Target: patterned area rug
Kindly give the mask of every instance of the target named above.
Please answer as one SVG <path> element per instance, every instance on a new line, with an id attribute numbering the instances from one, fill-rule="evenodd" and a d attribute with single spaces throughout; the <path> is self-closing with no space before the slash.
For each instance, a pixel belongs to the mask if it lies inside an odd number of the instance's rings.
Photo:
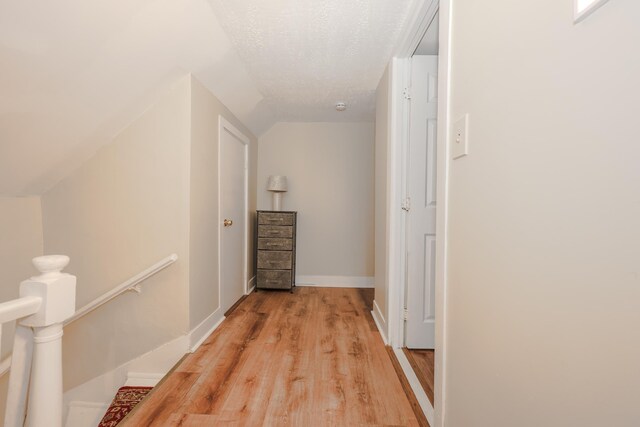
<path id="1" fill-rule="evenodd" d="M 152 387 L 134 387 L 126 386 L 120 388 L 106 413 L 97 427 L 113 427 L 120 423 L 131 410 L 151 391 Z"/>

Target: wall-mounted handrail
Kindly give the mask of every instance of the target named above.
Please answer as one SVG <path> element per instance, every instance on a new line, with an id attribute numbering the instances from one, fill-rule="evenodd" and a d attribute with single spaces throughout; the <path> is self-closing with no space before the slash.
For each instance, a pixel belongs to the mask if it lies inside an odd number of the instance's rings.
<path id="1" fill-rule="evenodd" d="M 156 263 L 119 285 L 110 291 L 95 299 L 78 310 L 77 310 L 75 314 L 64 322 L 65 326 L 69 324 L 120 295 L 128 291 L 141 292 L 140 285 L 143 281 L 167 267 L 175 262 L 178 258 L 177 254 L 173 254 Z"/>

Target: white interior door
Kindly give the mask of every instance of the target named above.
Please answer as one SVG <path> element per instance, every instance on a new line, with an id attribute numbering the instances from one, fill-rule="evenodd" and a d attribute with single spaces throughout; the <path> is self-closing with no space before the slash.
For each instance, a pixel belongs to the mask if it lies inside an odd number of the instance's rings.
<path id="1" fill-rule="evenodd" d="M 248 193 L 248 139 L 224 119 L 220 117 L 219 164 L 219 190 L 220 268 L 220 298 L 222 311 L 226 311 L 244 295 L 247 281 Z"/>
<path id="2" fill-rule="evenodd" d="M 431 349 L 435 348 L 435 261 L 436 239 L 436 160 L 437 100 L 437 80 L 438 56 L 415 56 L 411 59 L 410 116 L 410 125 L 407 194 L 410 206 L 407 218 L 407 277 L 405 339 L 405 344 L 408 348 Z"/>

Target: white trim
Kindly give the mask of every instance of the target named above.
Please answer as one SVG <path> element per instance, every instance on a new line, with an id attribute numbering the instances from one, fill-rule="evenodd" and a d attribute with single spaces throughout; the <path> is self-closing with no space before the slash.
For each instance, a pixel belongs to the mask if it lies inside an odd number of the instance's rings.
<path id="1" fill-rule="evenodd" d="M 393 348 L 393 350 L 413 392 L 419 404 L 422 411 L 430 425 L 434 425 L 434 409 L 412 367 L 402 349 Z"/>
<path id="2" fill-rule="evenodd" d="M 373 309 L 371 312 L 372 316 L 380 334 L 385 345 L 388 345 L 388 341 L 386 332 L 383 325 L 387 325 L 386 324 L 384 317 L 376 301 L 374 299 L 373 304 Z"/>
<path id="3" fill-rule="evenodd" d="M 221 308 L 219 308 L 215 311 L 194 328 L 189 335 L 190 345 L 190 352 L 192 353 L 196 351 L 200 346 L 217 328 L 225 318 Z"/>
<path id="4" fill-rule="evenodd" d="M 401 41 L 397 47 L 394 56 L 401 58 L 407 58 L 413 55 L 426 31 L 438 10 L 438 0 L 415 0 L 410 15 L 410 21 L 406 27 L 404 33 L 400 39 Z"/>
<path id="5" fill-rule="evenodd" d="M 253 276 L 249 281 L 247 284 L 247 289 L 246 295 L 248 295 L 252 293 L 255 289 L 256 285 L 255 283 L 256 279 L 256 276 Z"/>
<path id="6" fill-rule="evenodd" d="M 404 344 L 404 310 L 406 275 L 406 211 L 402 210 L 402 202 L 406 195 L 406 173 L 407 167 L 409 108 L 408 101 L 403 95 L 404 88 L 409 86 L 410 62 L 409 58 L 393 58 L 391 65 L 391 122 L 389 128 L 389 138 L 390 144 L 388 169 L 390 178 L 389 187 L 389 208 L 388 212 L 389 246 L 388 272 L 389 306 L 388 320 L 389 340 L 390 345 L 395 348 L 401 348 Z"/>
<path id="7" fill-rule="evenodd" d="M 449 235 L 448 230 L 450 146 L 451 134 L 451 113 L 450 109 L 451 91 L 451 69 L 452 47 L 451 37 L 452 19 L 452 0 L 440 0 L 439 25 L 439 74 L 438 91 L 439 95 L 437 141 L 437 197 L 438 203 L 436 211 L 436 264 L 435 305 L 436 309 L 435 330 L 435 349 L 434 406 L 435 415 L 433 427 L 443 427 L 445 423 L 446 378 L 444 374 L 446 370 L 447 338 L 447 324 L 448 260 L 447 256 Z"/>
<path id="8" fill-rule="evenodd" d="M 73 401 L 69 403 L 69 407 L 78 407 L 96 409 L 103 409 L 106 411 L 110 405 L 98 402 L 80 401 Z"/>
<path id="9" fill-rule="evenodd" d="M 607 0 L 597 0 L 595 1 L 582 11 L 578 11 L 578 0 L 574 0 L 574 24 L 576 24 L 583 21 L 606 3 L 609 1 Z"/>
<path id="10" fill-rule="evenodd" d="M 342 288 L 374 288 L 374 277 L 364 276 L 366 277 L 356 276 L 296 276 L 296 286 Z"/>
<path id="11" fill-rule="evenodd" d="M 222 277 L 221 279 L 222 265 L 222 249 L 221 245 L 223 225 L 221 210 L 221 157 L 222 135 L 225 129 L 233 135 L 243 143 L 245 147 L 244 152 L 244 227 L 243 275 L 244 294 L 248 294 L 248 259 L 249 237 L 249 153 L 250 139 L 234 126 L 226 119 L 222 115 L 218 115 L 218 145 L 217 149 L 218 159 L 217 165 L 218 169 L 218 247 L 218 300 L 222 306 Z"/>
<path id="12" fill-rule="evenodd" d="M 68 410 L 65 414 L 65 427 L 92 426 L 98 425 L 109 407 L 111 402 L 107 403 L 84 401 L 71 401 L 68 406 Z"/>
<path id="13" fill-rule="evenodd" d="M 149 373 L 131 372 L 127 373 L 127 379 L 124 385 L 125 386 L 154 387 L 164 378 L 166 374 L 158 373 Z"/>
<path id="14" fill-rule="evenodd" d="M 82 401 L 100 402 L 109 405 L 118 389 L 126 382 L 128 371 L 135 372 L 167 373 L 183 356 L 189 352 L 189 333 L 164 344 L 142 355 L 81 384 L 71 389 L 65 391 L 63 400 L 66 408 L 73 402 Z M 65 414 L 65 420 L 68 415 L 68 410 Z"/>

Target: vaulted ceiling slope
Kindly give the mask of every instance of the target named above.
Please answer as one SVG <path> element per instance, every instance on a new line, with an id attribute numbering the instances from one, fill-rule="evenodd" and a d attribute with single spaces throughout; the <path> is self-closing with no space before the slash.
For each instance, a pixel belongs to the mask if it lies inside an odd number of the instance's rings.
<path id="1" fill-rule="evenodd" d="M 413 0 L 114 0 L 99 2 L 80 0 L 59 0 L 54 2 L 0 0 L 0 195 L 41 194 L 78 166 L 149 107 L 166 88 L 182 75 L 191 72 L 219 98 L 258 136 L 278 120 L 324 121 L 372 119 L 374 90 Z M 340 116 L 332 109 L 336 100 L 346 101 L 350 108 Z"/>

